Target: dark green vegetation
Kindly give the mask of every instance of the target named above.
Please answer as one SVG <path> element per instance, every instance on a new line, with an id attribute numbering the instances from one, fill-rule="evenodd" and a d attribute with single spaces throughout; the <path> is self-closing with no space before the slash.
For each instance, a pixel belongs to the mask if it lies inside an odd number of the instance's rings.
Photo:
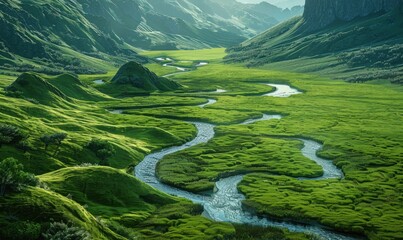
<path id="1" fill-rule="evenodd" d="M 139 48 L 146 49 L 189 49 L 228 46 L 239 43 L 272 26 L 285 19 L 302 14 L 302 7 L 286 11 L 269 4 L 242 4 L 235 1 L 191 0 L 155 0 L 151 1 L 141 0 L 120 0 L 112 2 L 105 0 L 66 1 L 62 0 L 26 0 L 22 1 L 14 0 L 5 0 L 0 2 L 0 70 L 2 74 L 13 75 L 17 72 L 35 71 L 53 75 L 63 73 L 67 71 L 82 74 L 104 73 L 114 68 L 113 63 L 121 64 L 134 59 L 143 63 L 148 60 L 137 54 Z"/>
<path id="2" fill-rule="evenodd" d="M 267 69 L 290 70 L 301 72 L 315 72 L 335 78 L 347 80 L 354 82 L 361 82 L 377 79 L 388 80 L 398 83 L 402 81 L 403 62 L 401 54 L 401 45 L 403 38 L 403 5 L 387 13 L 383 12 L 375 13 L 346 22 L 342 21 L 336 21 L 320 29 L 310 30 L 310 25 L 306 23 L 309 16 L 297 17 L 280 24 L 275 27 L 256 37 L 228 50 L 229 54 L 226 58 L 226 62 L 243 62 L 250 66 L 260 66 Z"/>
<path id="3" fill-rule="evenodd" d="M 18 191 L 25 186 L 29 186 L 29 185 L 33 186 L 37 185 L 38 182 L 35 177 L 31 174 L 27 173 L 23 171 L 23 166 L 16 159 L 12 158 L 8 158 L 0 161 L 0 197 L 4 197 L 7 191 Z"/>

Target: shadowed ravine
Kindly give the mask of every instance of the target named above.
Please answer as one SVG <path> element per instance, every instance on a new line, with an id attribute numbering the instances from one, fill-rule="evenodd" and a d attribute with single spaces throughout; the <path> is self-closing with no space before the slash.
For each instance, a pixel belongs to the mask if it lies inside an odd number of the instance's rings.
<path id="1" fill-rule="evenodd" d="M 161 183 L 156 176 L 156 167 L 158 162 L 166 156 L 209 141 L 213 138 L 215 134 L 214 129 L 215 125 L 206 123 L 192 122 L 198 130 L 197 136 L 191 141 L 181 146 L 171 147 L 149 155 L 135 168 L 135 174 L 137 178 L 163 192 L 173 195 L 186 198 L 205 207 L 203 215 L 215 221 L 236 223 L 263 226 L 282 227 L 294 232 L 301 232 L 314 234 L 330 240 L 353 239 L 353 238 L 329 231 L 320 226 L 312 225 L 302 225 L 289 222 L 280 222 L 264 218 L 260 218 L 242 210 L 242 201 L 246 198 L 238 192 L 237 185 L 243 180 L 243 174 L 222 179 L 216 183 L 216 188 L 214 193 L 210 196 L 201 195 L 192 193 Z M 343 178 L 343 173 L 330 161 L 317 157 L 316 153 L 322 146 L 321 144 L 311 140 L 297 138 L 305 144 L 301 151 L 304 156 L 314 161 L 322 167 L 324 173 L 322 177 L 316 178 L 313 180 L 319 180 L 331 178 Z M 270 115 L 264 114 L 262 118 L 247 120 L 241 124 L 252 124 L 259 121 L 264 121 L 274 119 L 281 119 L 281 115 Z M 277 96 L 273 95 L 269 96 L 280 97 L 289 96 L 301 93 L 296 90 L 288 87 L 291 92 L 284 94 L 284 88 L 279 89 L 276 86 L 277 90 L 271 94 L 281 91 L 281 94 Z M 201 108 L 207 105 L 200 105 Z M 211 104 L 215 103 L 208 101 Z M 300 180 L 307 180 L 306 178 Z"/>

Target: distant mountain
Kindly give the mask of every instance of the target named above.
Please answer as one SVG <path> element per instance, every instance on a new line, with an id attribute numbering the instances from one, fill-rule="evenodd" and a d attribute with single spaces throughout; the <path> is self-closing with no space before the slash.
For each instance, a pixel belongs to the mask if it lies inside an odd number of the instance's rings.
<path id="1" fill-rule="evenodd" d="M 263 1 L 267 2 L 278 7 L 285 8 L 290 8 L 290 9 L 296 6 L 302 6 L 305 4 L 305 0 L 237 0 L 238 2 L 245 3 L 250 3 L 255 4 L 259 3 Z"/>
<path id="2" fill-rule="evenodd" d="M 307 0 L 303 17 L 297 17 L 276 26 L 236 47 L 228 49 L 229 55 L 225 58 L 229 62 L 243 62 L 251 66 L 257 66 L 275 62 L 295 60 L 307 58 L 321 58 L 330 57 L 335 60 L 329 68 L 343 64 L 351 69 L 373 68 L 377 71 L 384 71 L 381 75 L 373 74 L 372 78 L 389 78 L 400 83 L 402 74 L 399 69 L 403 69 L 403 29 L 403 0 L 358 0 L 354 1 L 346 0 Z M 368 80 L 372 77 L 361 75 L 357 80 Z M 324 62 L 329 65 L 328 59 Z M 321 62 L 315 61 L 318 66 Z M 384 77 L 385 73 L 389 77 Z"/>
<path id="3" fill-rule="evenodd" d="M 21 71 L 39 71 L 49 73 L 57 73 L 65 69 L 78 73 L 90 73 L 99 71 L 101 64 L 94 63 L 93 57 L 120 64 L 130 59 L 142 62 L 146 61 L 136 54 L 137 49 L 190 49 L 216 47 L 227 47 L 241 42 L 288 18 L 302 14 L 302 9 L 283 10 L 267 3 L 257 5 L 242 4 L 232 0 L 128 0 L 84 0 L 80 1 L 60 0 L 22 0 L 2 0 L 0 4 L 0 69 L 14 69 Z M 20 56 L 29 60 L 20 59 Z"/>

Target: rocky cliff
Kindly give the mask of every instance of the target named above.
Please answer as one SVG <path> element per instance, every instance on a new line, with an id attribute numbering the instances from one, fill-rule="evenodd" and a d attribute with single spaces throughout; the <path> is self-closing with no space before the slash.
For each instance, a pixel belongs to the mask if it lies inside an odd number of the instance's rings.
<path id="1" fill-rule="evenodd" d="M 387 12 L 392 10 L 398 5 L 403 3 L 403 0 L 306 0 L 305 9 L 303 16 L 305 20 L 305 30 L 311 31 L 320 29 L 338 20 L 345 21 L 349 21 L 358 17 L 363 17 L 373 13 L 382 12 Z"/>

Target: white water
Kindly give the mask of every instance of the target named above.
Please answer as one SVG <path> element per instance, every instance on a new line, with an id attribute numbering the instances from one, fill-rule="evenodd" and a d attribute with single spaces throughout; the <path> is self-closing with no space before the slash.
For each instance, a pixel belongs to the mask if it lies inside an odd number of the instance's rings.
<path id="1" fill-rule="evenodd" d="M 102 85 L 105 84 L 104 80 L 96 80 L 94 81 L 92 82 L 98 85 Z"/>
<path id="2" fill-rule="evenodd" d="M 262 96 L 278 97 L 285 98 L 298 94 L 302 94 L 302 92 L 301 92 L 296 89 L 289 87 L 291 86 L 280 84 L 265 84 L 267 85 L 275 88 L 276 90 L 273 92 L 265 94 Z"/>
<path id="3" fill-rule="evenodd" d="M 210 105 L 214 104 L 218 101 L 214 99 L 208 99 L 208 102 L 204 104 L 198 105 L 200 108 L 204 108 L 209 105 Z"/>
<path id="4" fill-rule="evenodd" d="M 112 114 L 123 114 L 123 110 L 116 109 L 118 110 L 110 110 L 109 112 Z"/>
<path id="5" fill-rule="evenodd" d="M 228 91 L 223 89 L 222 89 L 218 89 L 214 92 L 217 93 L 225 93 Z"/>
<path id="6" fill-rule="evenodd" d="M 246 121 L 240 124 L 244 125 L 251 124 L 256 122 L 269 120 L 274 119 L 280 119 L 283 117 L 280 115 L 273 115 L 263 114 L 263 117 L 262 118 L 246 120 Z"/>
<path id="7" fill-rule="evenodd" d="M 208 65 L 208 63 L 206 62 L 200 62 L 200 63 L 196 65 L 196 67 L 200 67 Z"/>

